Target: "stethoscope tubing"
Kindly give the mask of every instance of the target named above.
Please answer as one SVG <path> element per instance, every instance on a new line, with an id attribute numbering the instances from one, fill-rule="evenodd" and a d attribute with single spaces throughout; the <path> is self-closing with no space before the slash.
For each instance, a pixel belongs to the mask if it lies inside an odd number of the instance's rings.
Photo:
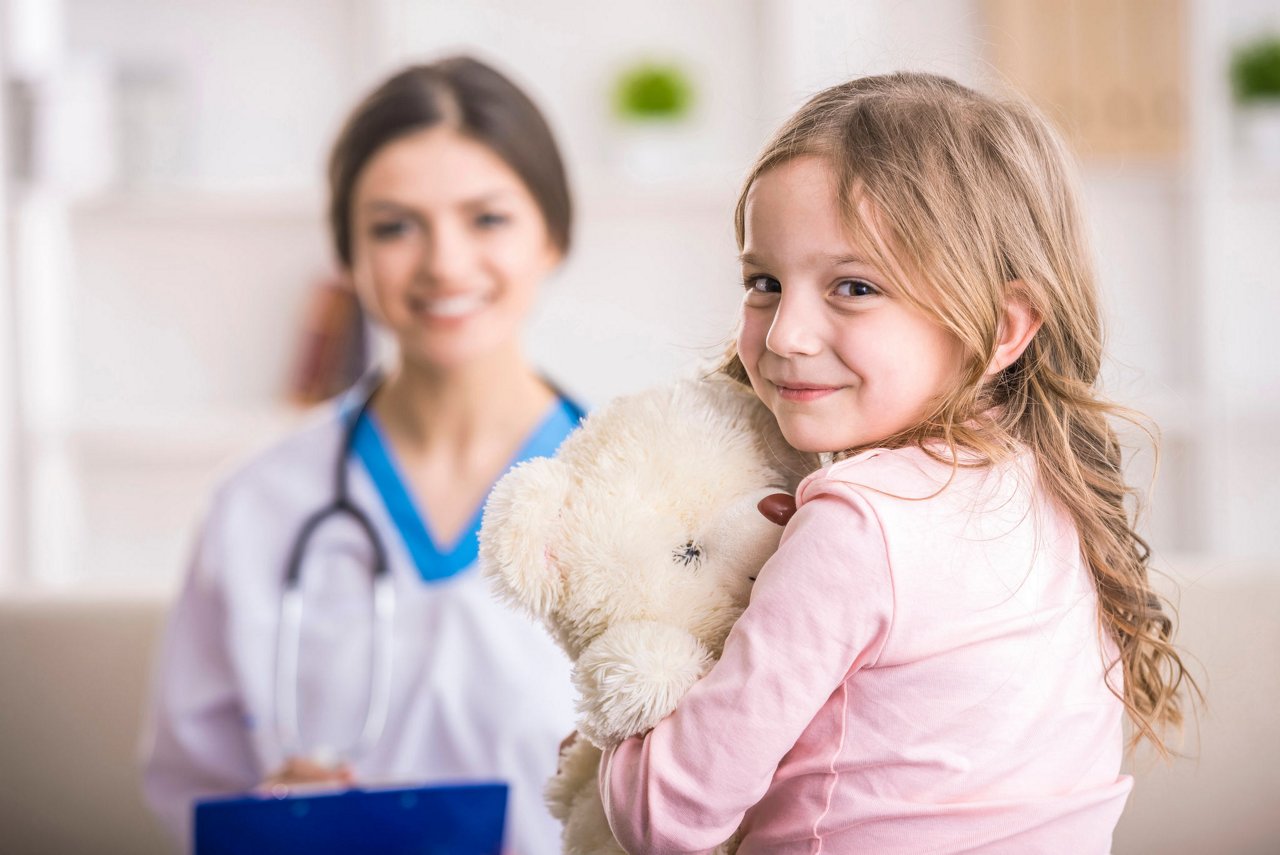
<path id="1" fill-rule="evenodd" d="M 371 570 L 373 631 L 368 705 L 359 737 L 341 756 L 349 758 L 362 756 L 380 740 L 389 714 L 391 701 L 396 597 L 384 543 L 367 514 L 351 500 L 348 487 L 348 469 L 357 431 L 383 381 L 381 373 L 375 370 L 359 383 L 359 406 L 345 416 L 345 425 L 333 475 L 333 499 L 306 518 L 291 546 L 282 589 L 276 649 L 275 710 L 275 731 L 285 757 L 299 756 L 302 745 L 298 703 L 299 688 L 298 679 L 303 611 L 302 568 L 310 542 L 321 525 L 334 518 L 346 516 L 357 524 L 371 548 L 373 565 Z M 561 400 L 570 402 L 580 419 L 583 412 L 557 385 L 544 377 L 544 381 Z"/>
<path id="2" fill-rule="evenodd" d="M 372 551 L 372 640 L 369 697 L 365 718 L 356 742 L 342 754 L 346 757 L 358 757 L 373 747 L 381 738 L 389 712 L 392 688 L 394 621 L 396 601 L 384 544 L 368 516 L 349 497 L 347 472 L 356 432 L 382 382 L 381 374 L 374 372 L 364 382 L 359 406 L 347 417 L 334 473 L 334 498 L 307 518 L 291 545 L 283 584 L 276 649 L 275 724 L 278 739 L 286 758 L 300 754 L 302 742 L 298 704 L 298 673 L 303 615 L 302 568 L 310 542 L 322 524 L 338 517 L 346 517 L 354 521 L 361 530 Z"/>

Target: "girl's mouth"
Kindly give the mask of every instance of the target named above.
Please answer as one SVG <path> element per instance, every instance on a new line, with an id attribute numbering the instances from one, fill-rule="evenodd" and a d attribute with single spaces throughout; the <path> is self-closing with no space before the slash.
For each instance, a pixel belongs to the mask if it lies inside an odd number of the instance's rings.
<path id="1" fill-rule="evenodd" d="M 795 402 L 809 402 L 823 398 L 838 391 L 838 387 L 798 386 L 787 386 L 774 384 L 778 394 L 783 400 Z"/>

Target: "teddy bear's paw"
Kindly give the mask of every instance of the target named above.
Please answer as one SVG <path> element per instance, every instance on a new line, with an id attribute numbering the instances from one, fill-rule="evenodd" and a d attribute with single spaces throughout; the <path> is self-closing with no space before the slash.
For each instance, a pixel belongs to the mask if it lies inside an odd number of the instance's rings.
<path id="1" fill-rule="evenodd" d="M 563 823 L 567 823 L 575 804 L 586 798 L 598 798 L 597 775 L 602 751 L 585 739 L 579 738 L 561 752 L 558 770 L 547 782 L 544 789 L 544 797 L 551 814 Z"/>
<path id="2" fill-rule="evenodd" d="M 613 745 L 629 736 L 649 730 L 674 710 L 679 700 L 711 666 L 714 658 L 705 646 L 686 630 L 667 624 L 650 621 L 628 621 L 611 626 L 585 649 L 575 665 L 573 677 L 579 693 L 578 710 L 582 715 L 578 729 L 599 746 Z"/>
<path id="3" fill-rule="evenodd" d="M 734 855 L 739 849 L 744 836 L 743 828 L 740 826 L 729 840 L 717 847 L 713 851 L 712 855 Z"/>
<path id="4" fill-rule="evenodd" d="M 597 789 L 593 800 L 583 799 L 575 809 L 565 826 L 562 838 L 562 850 L 565 855 L 628 855 L 612 835 Z"/>

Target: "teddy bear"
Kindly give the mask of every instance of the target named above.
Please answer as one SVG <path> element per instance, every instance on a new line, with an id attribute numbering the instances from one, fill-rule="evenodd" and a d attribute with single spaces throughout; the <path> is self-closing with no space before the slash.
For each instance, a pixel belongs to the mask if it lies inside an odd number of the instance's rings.
<path id="1" fill-rule="evenodd" d="M 753 580 L 777 546 L 793 501 L 788 495 L 818 462 L 788 447 L 772 416 L 748 388 L 720 374 L 617 399 L 593 414 L 565 441 L 555 457 L 526 461 L 497 482 L 486 505 L 481 530 L 481 567 L 499 597 L 542 622 L 571 659 L 580 737 L 562 752 L 560 768 L 545 790 L 551 812 L 563 823 L 565 855 L 623 853 L 608 828 L 596 781 L 602 749 L 653 728 L 715 661 L 735 620 L 747 605 Z M 732 840 L 716 851 L 732 852 Z"/>

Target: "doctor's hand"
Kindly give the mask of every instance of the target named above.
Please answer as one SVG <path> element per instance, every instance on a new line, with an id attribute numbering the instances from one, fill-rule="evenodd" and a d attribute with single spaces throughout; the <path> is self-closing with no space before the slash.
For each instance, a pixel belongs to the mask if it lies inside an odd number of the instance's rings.
<path id="1" fill-rule="evenodd" d="M 260 791 L 281 797 L 286 795 L 295 788 L 303 789 L 308 791 L 330 789 L 339 789 L 353 786 L 355 782 L 354 775 L 350 767 L 344 763 L 333 766 L 320 764 L 308 758 L 290 757 L 282 767 L 267 777 L 259 787 Z"/>

